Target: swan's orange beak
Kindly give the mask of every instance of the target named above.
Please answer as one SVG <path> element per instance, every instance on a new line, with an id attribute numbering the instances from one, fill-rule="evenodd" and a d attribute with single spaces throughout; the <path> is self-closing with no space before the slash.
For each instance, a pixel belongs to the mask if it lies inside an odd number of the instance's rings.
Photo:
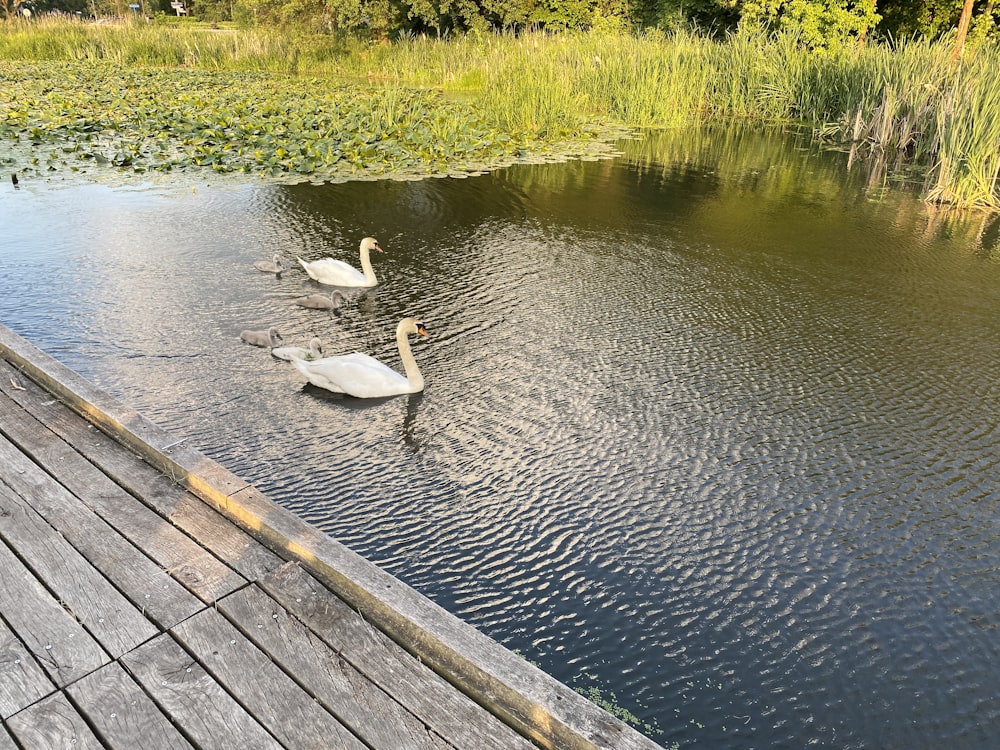
<path id="1" fill-rule="evenodd" d="M 379 252 L 384 252 L 377 240 L 374 244 L 374 249 L 375 249 Z"/>
<path id="2" fill-rule="evenodd" d="M 425 337 L 429 337 L 430 335 L 422 323 L 417 323 L 417 332 L 421 335 Z"/>

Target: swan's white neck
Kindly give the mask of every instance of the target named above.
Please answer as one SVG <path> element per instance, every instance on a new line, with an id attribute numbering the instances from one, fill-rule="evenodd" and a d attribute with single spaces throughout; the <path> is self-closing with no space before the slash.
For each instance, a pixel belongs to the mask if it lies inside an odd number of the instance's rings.
<path id="1" fill-rule="evenodd" d="M 411 393 L 416 393 L 422 391 L 424 386 L 424 380 L 412 353 L 408 335 L 402 326 L 398 326 L 396 333 L 397 345 Z"/>
<path id="2" fill-rule="evenodd" d="M 366 282 L 370 286 L 375 286 L 378 282 L 370 258 L 370 251 L 366 244 L 361 246 L 360 253 L 360 258 L 362 269 Z"/>

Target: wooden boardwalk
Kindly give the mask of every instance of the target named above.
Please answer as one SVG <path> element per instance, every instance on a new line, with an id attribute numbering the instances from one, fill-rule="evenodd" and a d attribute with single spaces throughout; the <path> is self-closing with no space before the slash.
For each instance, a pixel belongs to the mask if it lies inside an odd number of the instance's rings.
<path id="1" fill-rule="evenodd" d="M 505 750 L 539 747 L 654 750 L 659 746 L 272 502 L 251 486 L 122 405 L 4 327 L 0 328 L 0 750 L 119 748 L 125 750 L 311 748 Z"/>

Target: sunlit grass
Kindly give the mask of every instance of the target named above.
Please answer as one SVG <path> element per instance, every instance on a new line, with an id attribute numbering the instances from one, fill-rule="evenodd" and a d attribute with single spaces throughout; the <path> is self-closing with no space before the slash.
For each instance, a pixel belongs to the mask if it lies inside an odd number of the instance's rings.
<path id="1" fill-rule="evenodd" d="M 386 45 L 333 35 L 310 35 L 259 29 L 229 30 L 136 23 L 99 26 L 44 20 L 36 23 L 6 22 L 0 35 L 0 59 L 102 61 L 122 66 L 176 68 L 312 76 L 374 85 L 438 91 L 472 104 L 497 131 L 544 140 L 591 137 L 597 123 L 639 127 L 671 127 L 715 117 L 812 123 L 819 137 L 867 153 L 902 158 L 930 170 L 928 200 L 963 206 L 996 206 L 997 155 L 1000 151 L 1000 81 L 994 72 L 1000 63 L 1000 51 L 991 47 L 969 48 L 961 66 L 949 62 L 950 46 L 917 40 L 892 46 L 872 44 L 855 49 L 833 48 L 819 52 L 805 51 L 794 36 L 740 33 L 718 41 L 688 32 L 627 34 L 472 34 L 450 38 L 410 37 Z"/>
<path id="2" fill-rule="evenodd" d="M 95 173 L 111 168 L 141 174 L 204 169 L 221 174 L 241 174 L 286 180 L 337 179 L 371 176 L 425 176 L 477 170 L 515 161 L 521 153 L 544 147 L 529 138 L 499 131 L 472 106 L 445 99 L 439 92 L 422 92 L 393 85 L 365 86 L 313 78 L 254 73 L 131 67 L 123 68 L 108 62 L 46 61 L 13 63 L 0 60 L 0 161 L 25 174 L 47 175 L 61 171 Z"/>

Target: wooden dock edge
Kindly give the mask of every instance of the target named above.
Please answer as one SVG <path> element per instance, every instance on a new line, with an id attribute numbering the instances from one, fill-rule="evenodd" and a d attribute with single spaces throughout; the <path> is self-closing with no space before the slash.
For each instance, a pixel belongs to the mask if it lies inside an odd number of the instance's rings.
<path id="1" fill-rule="evenodd" d="M 260 491 L 123 404 L 0 323 L 0 354 L 19 370 L 78 413 L 275 550 L 296 561 L 391 638 L 467 695 L 541 747 L 562 750 L 663 750 L 656 743 L 367 560 L 272 501 Z"/>

